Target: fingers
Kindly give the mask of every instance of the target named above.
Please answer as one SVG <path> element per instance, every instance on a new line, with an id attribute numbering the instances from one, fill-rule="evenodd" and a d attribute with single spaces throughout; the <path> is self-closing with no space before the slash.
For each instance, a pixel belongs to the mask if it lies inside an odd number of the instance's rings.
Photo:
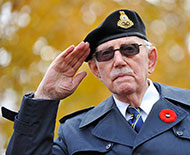
<path id="1" fill-rule="evenodd" d="M 64 58 L 68 55 L 74 50 L 75 47 L 76 46 L 72 45 L 69 47 L 64 51 L 60 54 L 60 57 Z"/>
<path id="2" fill-rule="evenodd" d="M 73 45 L 68 48 L 57 57 L 55 61 L 57 62 L 55 63 L 61 64 L 65 63 L 70 66 L 72 67 L 75 66 L 76 62 L 78 65 L 78 61 L 82 62 L 81 61 L 83 60 L 84 61 L 88 55 L 90 50 L 89 47 L 89 43 L 85 43 L 82 41 L 77 47 L 73 47 L 75 46 Z"/>
<path id="3" fill-rule="evenodd" d="M 85 60 L 89 54 L 90 53 L 90 49 L 88 48 L 85 53 L 85 54 L 80 57 L 80 59 L 78 59 L 78 60 L 73 67 L 75 70 L 79 70 L 78 69 L 82 64 Z"/>
<path id="4" fill-rule="evenodd" d="M 54 70 L 57 72 L 65 73 L 63 74 L 66 76 L 74 76 L 77 71 L 89 54 L 90 52 L 89 43 L 85 43 L 82 41 L 78 46 L 74 47 L 74 45 L 73 45 L 68 48 L 63 52 L 59 55 L 57 57 L 52 63 L 49 68 L 50 68 L 49 70 L 53 69 Z"/>
<path id="5" fill-rule="evenodd" d="M 87 74 L 85 71 L 81 71 L 83 72 L 79 72 L 75 77 L 74 76 L 73 83 L 75 90 L 81 82 L 85 77 Z"/>
<path id="6" fill-rule="evenodd" d="M 65 57 L 65 61 L 71 66 L 75 66 L 76 63 L 80 60 L 81 60 L 81 58 L 87 57 L 87 56 L 89 49 L 89 43 L 87 43 L 81 42 L 72 52 Z"/>
<path id="7" fill-rule="evenodd" d="M 62 62 L 67 55 L 68 55 L 74 50 L 75 46 L 73 45 L 72 45 L 69 47 L 56 57 L 55 61 L 57 61 L 57 63 L 62 63 Z"/>

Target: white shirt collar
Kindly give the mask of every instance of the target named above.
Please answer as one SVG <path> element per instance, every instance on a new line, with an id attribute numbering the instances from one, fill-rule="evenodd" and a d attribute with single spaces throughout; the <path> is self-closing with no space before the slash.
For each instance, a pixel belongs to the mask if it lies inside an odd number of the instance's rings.
<path id="1" fill-rule="evenodd" d="M 156 103 L 159 99 L 160 97 L 158 92 L 153 83 L 150 79 L 148 79 L 149 83 L 150 84 L 143 97 L 142 102 L 140 106 L 140 108 L 143 112 L 142 113 L 143 121 L 145 121 L 152 108 L 155 102 Z M 128 103 L 123 102 L 119 100 L 113 95 L 113 97 L 118 108 L 124 117 L 126 117 L 126 110 L 129 105 Z"/>
<path id="2" fill-rule="evenodd" d="M 153 106 L 160 98 L 160 96 L 152 81 L 149 79 L 148 80 L 150 85 L 149 86 L 143 97 L 142 102 L 140 106 L 141 109 L 148 115 L 150 112 Z"/>

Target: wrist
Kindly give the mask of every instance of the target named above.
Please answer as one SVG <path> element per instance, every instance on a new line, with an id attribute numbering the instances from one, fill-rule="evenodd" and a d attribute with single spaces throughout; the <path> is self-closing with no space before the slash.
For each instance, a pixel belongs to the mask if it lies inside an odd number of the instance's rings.
<path id="1" fill-rule="evenodd" d="M 38 88 L 34 94 L 33 98 L 36 99 L 54 99 L 52 98 L 48 95 L 47 95 L 42 91 Z"/>
<path id="2" fill-rule="evenodd" d="M 53 99 L 48 96 L 41 93 L 35 92 L 34 95 L 34 97 L 32 98 L 37 99 L 46 99 L 44 100 L 49 99 Z"/>

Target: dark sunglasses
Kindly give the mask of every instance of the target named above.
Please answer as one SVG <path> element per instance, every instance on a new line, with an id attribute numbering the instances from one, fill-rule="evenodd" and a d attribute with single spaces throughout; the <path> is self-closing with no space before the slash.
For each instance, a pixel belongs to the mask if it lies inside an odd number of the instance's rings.
<path id="1" fill-rule="evenodd" d="M 139 53 L 139 46 L 142 46 L 142 44 L 138 44 L 134 43 L 135 44 L 127 44 L 123 45 L 118 49 L 109 49 L 98 51 L 95 53 L 94 54 L 96 57 L 97 61 L 99 61 L 99 62 L 111 60 L 114 56 L 115 51 L 119 50 L 120 51 L 122 55 L 127 57 L 129 56 L 133 56 Z"/>

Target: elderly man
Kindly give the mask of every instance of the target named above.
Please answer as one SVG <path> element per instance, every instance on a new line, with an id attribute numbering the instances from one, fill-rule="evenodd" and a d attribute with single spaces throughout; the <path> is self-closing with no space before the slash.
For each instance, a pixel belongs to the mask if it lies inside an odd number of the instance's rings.
<path id="1" fill-rule="evenodd" d="M 101 25 L 87 35 L 87 37 L 77 47 L 71 46 L 62 53 L 53 61 L 39 86 L 35 92 L 24 96 L 21 108 L 18 114 L 3 108 L 3 113 L 5 117 L 14 120 L 14 132 L 7 149 L 7 154 L 38 154 L 36 155 L 47 154 L 111 154 L 123 155 L 134 154 L 174 155 L 176 154 L 185 155 L 190 154 L 190 90 L 186 90 L 172 87 L 158 83 L 154 83 L 147 77 L 154 71 L 157 61 L 157 50 L 148 40 L 145 31 L 145 27 L 142 20 L 136 12 L 128 10 L 117 10 L 108 16 Z M 64 117 L 60 120 L 59 137 L 53 141 L 53 136 L 57 111 L 59 100 L 67 97 L 72 94 L 86 75 L 86 72 L 80 72 L 74 77 L 75 74 L 84 61 L 88 62 L 89 67 L 91 71 L 97 78 L 103 82 L 113 95 L 101 103 L 96 107 L 91 107 L 71 114 Z"/>

